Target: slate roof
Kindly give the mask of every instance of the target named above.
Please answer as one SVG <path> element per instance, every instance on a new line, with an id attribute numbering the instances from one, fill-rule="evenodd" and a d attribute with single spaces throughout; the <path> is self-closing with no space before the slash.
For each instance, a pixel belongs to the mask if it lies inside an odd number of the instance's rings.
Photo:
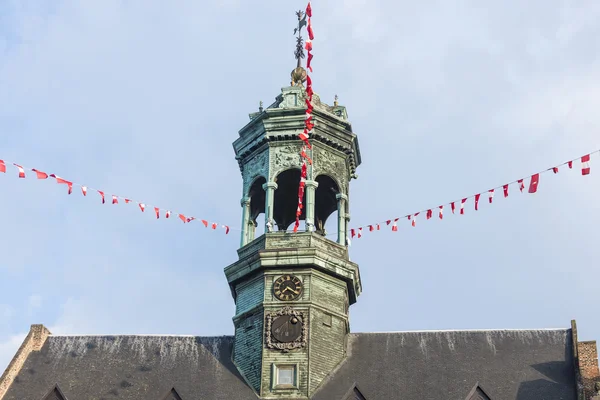
<path id="1" fill-rule="evenodd" d="M 442 331 L 420 332 L 366 333 L 349 334 L 348 356 L 313 396 L 314 400 L 340 400 L 345 398 L 355 385 L 365 399 L 440 400 L 464 400 L 479 382 L 491 400 L 576 400 L 576 384 L 570 329 L 555 330 Z M 247 400 L 257 398 L 240 376 L 231 360 L 233 337 L 137 336 L 49 336 L 41 350 L 30 354 L 17 378 L 3 400 L 41 400 L 57 383 L 67 400 L 118 399 L 160 400 L 174 388 L 182 400 L 203 399 Z"/>

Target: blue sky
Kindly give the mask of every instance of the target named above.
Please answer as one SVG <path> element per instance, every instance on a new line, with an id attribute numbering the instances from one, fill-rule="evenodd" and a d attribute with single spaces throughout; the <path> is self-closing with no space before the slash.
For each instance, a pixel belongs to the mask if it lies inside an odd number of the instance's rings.
<path id="1" fill-rule="evenodd" d="M 239 227 L 241 179 L 231 144 L 261 100 L 268 105 L 288 82 L 293 66 L 295 10 L 305 6 L 305 2 L 179 1 L 167 5 L 160 1 L 53 1 L 0 0 L 0 157 L 113 193 Z M 326 103 L 338 94 L 359 137 L 364 162 L 351 186 L 352 225 L 357 226 L 435 206 L 526 176 L 599 148 L 599 69 L 600 2 L 498 2 L 486 7 L 475 1 L 427 2 L 355 0 L 313 3 L 315 37 L 313 86 Z M 0 255 L 0 369 L 7 365 L 32 323 L 44 323 L 54 334 L 232 334 L 234 306 L 222 269 L 235 260 L 239 236 L 212 232 L 199 225 L 159 220 L 130 206 L 101 204 L 97 196 L 66 195 L 65 187 L 48 180 L 20 179 L 11 167 L 0 179 L 1 236 Z M 597 317 L 600 248 L 596 240 L 600 222 L 600 155 L 592 157 L 592 175 L 582 178 L 577 162 L 573 170 L 543 175 L 537 195 L 520 195 L 513 187 L 508 200 L 497 195 L 492 206 L 483 201 L 480 211 L 420 222 L 415 230 L 404 223 L 396 234 L 383 230 L 353 241 L 350 258 L 360 265 L 364 292 L 351 310 L 352 331 L 390 331 L 432 329 L 535 328 L 568 327 L 571 319 L 577 319 L 581 339 L 600 339 L 600 321 Z"/>

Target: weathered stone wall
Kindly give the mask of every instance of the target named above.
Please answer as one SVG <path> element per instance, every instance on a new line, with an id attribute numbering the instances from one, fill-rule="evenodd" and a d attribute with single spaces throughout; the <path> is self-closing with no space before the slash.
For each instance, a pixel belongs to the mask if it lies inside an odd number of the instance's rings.
<path id="1" fill-rule="evenodd" d="M 310 313 L 311 325 L 309 344 L 309 394 L 313 394 L 322 382 L 335 368 L 344 358 L 346 345 L 346 319 L 335 316 L 329 313 L 313 308 Z"/>
<path id="2" fill-rule="evenodd" d="M 234 345 L 234 362 L 237 366 L 239 370 L 254 390 L 259 394 L 261 379 L 261 362 L 263 343 L 263 336 L 264 314 L 262 309 L 254 314 L 248 315 L 236 322 Z"/>
<path id="3" fill-rule="evenodd" d="M 579 363 L 579 369 L 584 387 L 584 391 L 587 399 L 590 399 L 596 392 L 594 388 L 596 382 L 600 382 L 600 372 L 598 362 L 598 357 L 596 341 L 585 341 L 577 343 Z"/>
<path id="4" fill-rule="evenodd" d="M 47 338 L 51 333 L 47 328 L 40 324 L 38 325 L 32 325 L 28 334 L 12 360 L 3 374 L 0 378 L 0 400 L 3 398 L 6 393 L 23 366 L 24 362 L 32 351 L 40 351 Z"/>
<path id="5" fill-rule="evenodd" d="M 248 311 L 260 303 L 264 300 L 264 277 L 261 275 L 247 282 L 242 283 L 236 287 L 236 314 L 238 315 Z"/>

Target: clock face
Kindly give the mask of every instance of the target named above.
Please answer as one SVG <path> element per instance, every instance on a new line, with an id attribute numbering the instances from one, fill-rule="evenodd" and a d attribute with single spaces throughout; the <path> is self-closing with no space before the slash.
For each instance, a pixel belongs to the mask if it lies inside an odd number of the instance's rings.
<path id="1" fill-rule="evenodd" d="M 282 343 L 288 343 L 296 341 L 300 339 L 302 332 L 302 322 L 300 318 L 296 316 L 292 315 L 285 315 L 277 317 L 273 321 L 271 327 L 271 331 L 273 338 Z"/>
<path id="2" fill-rule="evenodd" d="M 283 275 L 274 282 L 273 289 L 274 296 L 278 299 L 284 301 L 291 301 L 297 299 L 301 295 L 303 288 L 302 283 L 298 277 L 291 275 Z"/>

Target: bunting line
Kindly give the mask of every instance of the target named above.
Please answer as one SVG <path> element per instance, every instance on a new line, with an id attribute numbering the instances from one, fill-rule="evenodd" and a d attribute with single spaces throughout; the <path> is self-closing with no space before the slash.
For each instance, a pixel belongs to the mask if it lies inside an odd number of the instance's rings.
<path id="1" fill-rule="evenodd" d="M 308 168 L 307 163 L 312 165 L 312 158 L 307 155 L 307 150 L 313 150 L 309 140 L 310 136 L 313 131 L 314 125 L 312 117 L 313 108 L 312 104 L 313 96 L 312 81 L 307 70 L 306 78 L 306 93 L 307 97 L 305 101 L 306 105 L 305 122 L 305 126 L 303 132 L 298 135 L 303 142 L 300 155 L 301 157 L 301 175 L 298 193 L 298 204 L 296 212 L 296 219 L 293 230 L 295 234 L 298 230 L 303 208 L 303 203 L 306 181 L 308 177 Z M 311 63 L 313 57 L 312 52 L 312 41 L 314 37 L 311 20 L 312 12 L 311 4 L 309 0 L 305 13 L 305 17 L 308 17 L 307 26 L 308 38 L 305 43 L 305 48 L 307 51 L 307 69 L 312 73 L 313 71 Z"/>
<path id="2" fill-rule="evenodd" d="M 79 188 L 83 196 L 87 197 L 89 191 L 96 192 L 102 204 L 106 203 L 106 196 L 104 191 L 71 181 L 54 174 L 48 174 L 40 170 L 33 168 L 27 168 L 15 163 L 0 159 L 0 173 L 7 173 L 6 165 L 12 165 L 17 168 L 19 178 L 26 178 L 26 171 L 31 171 L 35 173 L 38 180 L 45 180 L 49 178 L 55 179 L 57 184 L 62 184 L 67 186 L 67 194 L 72 194 L 74 186 Z M 229 233 L 231 229 L 229 225 L 224 225 L 217 223 L 176 212 L 142 202 L 112 194 L 110 196 L 111 204 L 115 205 L 122 201 L 126 204 L 131 203 L 135 203 L 143 213 L 147 207 L 153 209 L 157 220 L 162 215 L 168 220 L 172 214 L 176 214 L 183 223 L 188 223 L 195 220 L 200 220 L 207 229 L 210 225 L 211 230 L 217 230 L 219 227 L 225 231 L 225 235 Z"/>
<path id="3" fill-rule="evenodd" d="M 363 228 L 366 227 L 369 232 L 376 230 L 380 230 L 381 225 L 391 225 L 391 231 L 396 232 L 398 229 L 397 223 L 402 219 L 407 219 L 413 227 L 416 227 L 417 216 L 424 212 L 427 220 L 433 218 L 433 210 L 438 210 L 438 215 L 439 219 L 443 219 L 443 210 L 448 205 L 454 215 L 458 204 L 460 205 L 459 214 L 464 216 L 465 212 L 465 205 L 469 199 L 473 199 L 474 210 L 478 212 L 482 193 L 487 195 L 488 199 L 488 203 L 492 204 L 495 192 L 501 190 L 505 198 L 509 196 L 509 187 L 516 184 L 521 194 L 526 189 L 525 180 L 529 178 L 529 185 L 526 193 L 532 194 L 537 193 L 540 183 L 540 178 L 541 174 L 551 171 L 555 174 L 559 173 L 559 167 L 567 167 L 572 170 L 574 161 L 580 160 L 581 164 L 581 174 L 585 176 L 591 173 L 590 159 L 593 154 L 600 153 L 600 150 L 596 150 L 583 156 L 570 160 L 547 169 L 533 174 L 525 178 L 518 179 L 503 185 L 499 186 L 459 199 L 434 207 L 405 215 L 401 217 L 395 217 L 376 223 L 349 229 L 351 239 L 363 237 Z"/>

